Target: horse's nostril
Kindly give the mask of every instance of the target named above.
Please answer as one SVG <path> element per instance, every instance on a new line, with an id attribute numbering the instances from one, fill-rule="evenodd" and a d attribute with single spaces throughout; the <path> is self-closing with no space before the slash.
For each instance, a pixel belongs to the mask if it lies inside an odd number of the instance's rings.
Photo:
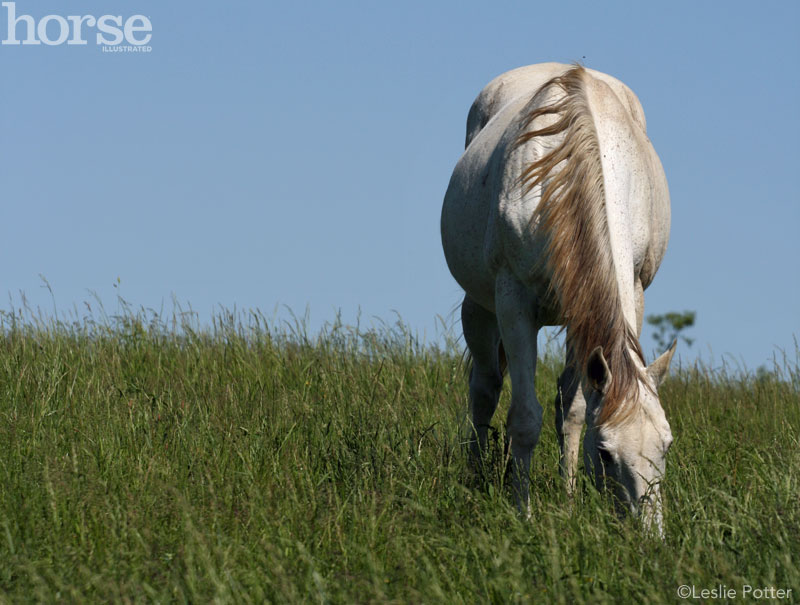
<path id="1" fill-rule="evenodd" d="M 609 451 L 604 448 L 598 448 L 598 452 L 601 462 L 605 467 L 610 467 L 613 463 L 613 458 Z"/>

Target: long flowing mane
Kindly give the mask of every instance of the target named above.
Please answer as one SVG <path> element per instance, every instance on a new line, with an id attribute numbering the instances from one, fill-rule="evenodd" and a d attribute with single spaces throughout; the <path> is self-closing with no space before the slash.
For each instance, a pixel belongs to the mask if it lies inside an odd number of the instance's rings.
<path id="1" fill-rule="evenodd" d="M 612 376 L 597 423 L 615 426 L 631 415 L 635 407 L 624 404 L 638 392 L 640 372 L 631 354 L 637 355 L 643 364 L 643 355 L 637 336 L 624 317 L 612 254 L 599 143 L 584 83 L 585 69 L 576 65 L 564 74 L 550 80 L 539 89 L 534 99 L 556 98 L 548 104 L 534 107 L 524 118 L 523 131 L 514 146 L 523 145 L 535 138 L 563 135 L 561 142 L 538 159 L 525 167 L 521 176 L 521 184 L 525 193 L 539 186 L 542 198 L 530 222 L 546 237 L 546 252 L 541 259 L 552 275 L 550 287 L 556 297 L 578 368 L 585 374 L 588 359 L 594 347 L 601 346 Z M 556 119 L 548 125 L 537 128 L 533 124 L 538 118 L 549 115 Z"/>

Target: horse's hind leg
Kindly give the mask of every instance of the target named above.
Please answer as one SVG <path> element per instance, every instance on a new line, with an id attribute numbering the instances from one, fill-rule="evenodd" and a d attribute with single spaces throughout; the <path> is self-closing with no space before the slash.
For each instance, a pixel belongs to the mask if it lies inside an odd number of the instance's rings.
<path id="1" fill-rule="evenodd" d="M 500 336 L 495 315 L 480 306 L 466 295 L 461 308 L 462 325 L 466 343 L 472 356 L 472 365 L 470 373 L 469 386 L 473 433 L 471 441 L 471 453 L 474 463 L 478 463 L 482 452 L 486 451 L 489 425 L 496 408 L 503 382 L 503 371 L 499 358 Z"/>
<path id="2" fill-rule="evenodd" d="M 580 376 L 575 365 L 573 350 L 568 348 L 565 368 L 558 381 L 558 388 L 555 400 L 555 421 L 560 450 L 560 468 L 561 474 L 565 482 L 568 495 L 573 495 L 576 486 L 577 468 L 581 433 L 585 418 L 586 405 L 580 385 Z"/>
<path id="3" fill-rule="evenodd" d="M 532 452 L 539 438 L 542 421 L 542 408 L 536 397 L 534 380 L 537 358 L 537 335 L 539 329 L 536 300 L 529 290 L 507 271 L 503 271 L 497 276 L 495 298 L 497 315 L 501 336 L 507 359 L 512 389 L 511 405 L 508 414 L 507 427 L 513 466 L 513 482 L 520 511 L 529 515 L 529 475 Z"/>

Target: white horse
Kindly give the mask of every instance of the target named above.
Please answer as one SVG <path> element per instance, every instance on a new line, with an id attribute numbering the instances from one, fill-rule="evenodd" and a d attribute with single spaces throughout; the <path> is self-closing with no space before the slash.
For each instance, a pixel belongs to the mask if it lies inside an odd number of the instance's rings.
<path id="1" fill-rule="evenodd" d="M 639 342 L 644 308 L 643 290 L 651 283 L 666 250 L 670 223 L 669 193 L 662 166 L 647 136 L 643 109 L 631 90 L 615 78 L 583 67 L 548 63 L 513 70 L 494 79 L 477 97 L 468 116 L 466 150 L 455 167 L 444 201 L 441 222 L 443 248 L 450 271 L 466 293 L 462 306 L 463 331 L 472 359 L 469 387 L 474 431 L 472 449 L 476 457 L 486 448 L 489 423 L 496 409 L 506 367 L 511 377 L 512 395 L 507 420 L 517 502 L 522 512 L 530 514 L 528 476 L 532 452 L 540 435 L 543 414 L 534 389 L 538 331 L 544 325 L 566 325 L 567 360 L 556 398 L 556 427 L 561 449 L 561 471 L 570 495 L 575 487 L 580 434 L 585 420 L 587 428 L 584 440 L 584 464 L 598 487 L 610 489 L 625 508 L 642 515 L 646 525 L 662 533 L 660 484 L 672 435 L 656 391 L 667 372 L 676 344 L 647 368 Z"/>

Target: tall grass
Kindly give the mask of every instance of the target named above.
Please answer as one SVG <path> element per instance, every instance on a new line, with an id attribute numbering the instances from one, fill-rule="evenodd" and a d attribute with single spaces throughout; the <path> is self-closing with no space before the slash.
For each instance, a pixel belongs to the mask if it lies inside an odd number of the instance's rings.
<path id="1" fill-rule="evenodd" d="M 617 520 L 601 496 L 585 484 L 572 504 L 561 490 L 552 406 L 560 360 L 551 354 L 541 361 L 536 382 L 547 422 L 532 467 L 532 520 L 518 518 L 501 473 L 503 421 L 508 402 L 507 385 L 494 424 L 495 474 L 478 484 L 467 467 L 463 444 L 467 398 L 461 354 L 455 346 L 425 347 L 401 323 L 360 330 L 337 322 L 310 336 L 301 322 L 273 327 L 258 313 L 219 313 L 205 330 L 187 315 L 162 316 L 125 307 L 120 315 L 53 320 L 12 311 L 3 315 L 0 345 L 0 594 L 3 601 L 352 602 L 675 602 L 680 584 L 709 589 L 722 584 L 740 591 L 743 584 L 800 590 L 800 443 L 800 355 L 756 376 L 691 367 L 667 380 L 660 393 L 676 438 L 668 460 L 664 543 L 645 536 L 635 521 Z"/>

